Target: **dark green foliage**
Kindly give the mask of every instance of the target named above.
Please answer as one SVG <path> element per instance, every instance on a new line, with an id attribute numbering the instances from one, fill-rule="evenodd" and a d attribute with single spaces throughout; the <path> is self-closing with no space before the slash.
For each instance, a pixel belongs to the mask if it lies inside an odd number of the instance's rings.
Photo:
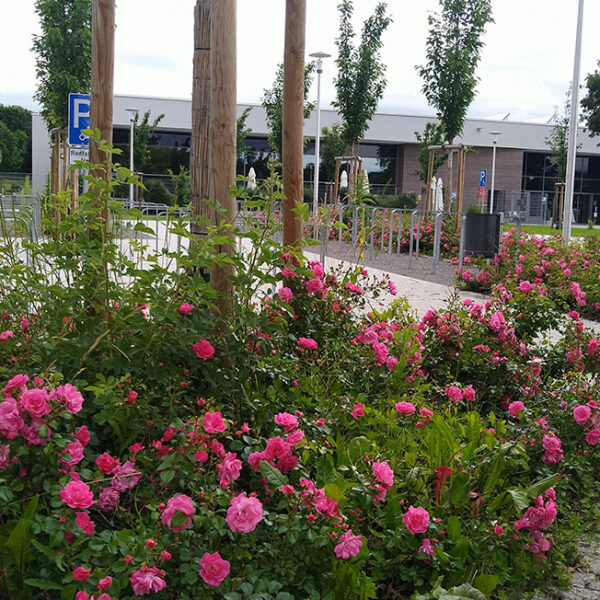
<path id="1" fill-rule="evenodd" d="M 139 113 L 135 115 L 134 124 L 134 170 L 141 173 L 151 158 L 149 144 L 153 133 L 158 125 L 165 115 L 161 113 L 151 124 L 149 120 L 151 111 L 147 110 L 140 121 L 139 117 Z M 130 152 L 128 143 L 122 156 L 122 160 L 126 160 Z"/>
<path id="2" fill-rule="evenodd" d="M 145 185 L 146 189 L 144 196 L 146 201 L 151 202 L 171 205 L 172 195 L 162 181 L 158 179 L 149 179 Z"/>
<path id="3" fill-rule="evenodd" d="M 190 202 L 190 177 L 189 170 L 182 166 L 180 166 L 179 174 L 174 174 L 173 170 L 169 170 L 173 184 L 174 190 L 172 198 L 171 197 L 173 204 L 180 206 L 187 206 Z"/>
<path id="4" fill-rule="evenodd" d="M 553 126 L 551 133 L 545 140 L 552 152 L 552 157 L 556 165 L 558 173 L 558 177 L 561 182 L 565 182 L 568 158 L 568 137 L 571 108 L 570 100 L 571 92 L 570 90 L 566 93 L 566 97 L 562 113 L 562 115 L 558 107 L 555 107 L 551 122 Z"/>
<path id="5" fill-rule="evenodd" d="M 336 61 L 338 68 L 338 74 L 335 80 L 337 95 L 333 105 L 343 117 L 342 136 L 347 146 L 351 147 L 353 152 L 364 135 L 385 89 L 386 81 L 384 76 L 385 68 L 381 61 L 380 53 L 383 33 L 392 20 L 386 15 L 387 6 L 384 2 L 377 5 L 374 12 L 365 22 L 363 26 L 360 46 L 355 47 L 353 41 L 355 35 L 351 22 L 353 7 L 353 0 L 343 0 L 338 6 L 340 13 L 340 36 L 335 40 L 338 47 L 338 57 Z"/>
<path id="6" fill-rule="evenodd" d="M 416 208 L 416 199 L 415 194 L 409 193 L 398 193 L 400 194 L 382 195 L 374 196 L 374 205 L 389 208 Z"/>
<path id="7" fill-rule="evenodd" d="M 33 37 L 33 49 L 36 55 L 36 74 L 39 82 L 34 96 L 42 106 L 41 113 L 49 129 L 56 127 L 66 127 L 68 118 L 68 93 L 89 93 L 91 70 L 91 0 L 36 0 L 35 9 L 40 19 L 41 35 Z"/>
<path id="8" fill-rule="evenodd" d="M 13 131 L 0 119 L 0 171 L 5 171 L 12 172 L 21 170 L 25 153 L 27 149 L 27 145 L 29 137 L 27 133 L 20 129 Z"/>
<path id="9" fill-rule="evenodd" d="M 335 157 L 344 155 L 348 149 L 348 145 L 343 137 L 343 127 L 341 123 L 334 123 L 330 128 L 323 127 L 321 133 L 321 147 L 320 151 L 321 161 L 321 169 L 325 171 L 325 177 L 326 181 L 333 181 L 335 177 L 335 170 L 336 166 Z"/>
<path id="10" fill-rule="evenodd" d="M 587 94 L 581 101 L 582 113 L 587 129 L 592 136 L 596 136 L 600 135 L 600 69 L 598 69 L 587 76 L 586 80 Z M 598 64 L 600 68 L 600 60 Z"/>
<path id="11" fill-rule="evenodd" d="M 482 37 L 487 24 L 493 22 L 490 0 L 440 0 L 441 12 L 429 14 L 429 32 L 426 44 L 427 59 L 425 65 L 416 67 L 423 80 L 423 91 L 429 103 L 435 110 L 443 128 L 448 142 L 452 143 L 455 137 L 461 134 L 468 108 L 475 96 L 475 89 L 478 79 L 475 73 L 480 57 L 483 44 Z"/>
<path id="12" fill-rule="evenodd" d="M 268 90 L 264 90 L 262 105 L 266 112 L 266 120 L 270 132 L 268 139 L 270 146 L 279 161 L 282 157 L 282 133 L 284 69 L 283 64 L 279 64 L 274 82 L 272 88 Z M 308 95 L 312 81 L 312 75 L 316 66 L 312 62 L 305 65 L 304 84 L 304 119 L 308 119 L 316 104 L 307 101 Z"/>
<path id="13" fill-rule="evenodd" d="M 419 145 L 417 153 L 417 158 L 420 168 L 410 174 L 417 175 L 422 182 L 427 183 L 428 170 L 429 164 L 429 152 L 428 147 L 432 145 L 442 145 L 446 139 L 442 125 L 439 123 L 428 122 L 423 132 L 415 132 Z M 447 159 L 447 152 L 434 152 L 434 157 L 433 174 L 435 175 L 439 169 Z"/>
<path id="14" fill-rule="evenodd" d="M 239 159 L 249 148 L 245 144 L 245 140 L 248 135 L 252 130 L 246 127 L 246 121 L 250 112 L 253 107 L 247 107 L 243 112 L 237 120 L 237 129 L 236 152 L 236 158 Z"/>

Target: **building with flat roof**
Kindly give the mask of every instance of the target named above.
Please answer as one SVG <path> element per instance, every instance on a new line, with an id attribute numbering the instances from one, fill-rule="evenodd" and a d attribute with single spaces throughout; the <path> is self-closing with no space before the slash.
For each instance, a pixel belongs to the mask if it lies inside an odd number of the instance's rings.
<path id="1" fill-rule="evenodd" d="M 489 190 L 492 165 L 492 131 L 498 131 L 494 199 L 497 206 L 509 207 L 509 198 L 524 196 L 547 200 L 548 206 L 552 204 L 558 173 L 546 141 L 552 130 L 552 125 L 504 120 L 466 119 L 462 137 L 454 141 L 471 147 L 466 160 L 464 205 L 478 203 L 480 171 L 486 169 Z M 418 142 L 415 133 L 423 131 L 426 123 L 436 121 L 434 117 L 402 114 L 376 113 L 357 152 L 362 158 L 373 193 L 423 192 L 423 184 L 415 173 L 419 166 L 417 159 Z M 191 124 L 191 100 L 116 95 L 114 99 L 114 143 L 117 147 L 127 144 L 129 137 L 129 114 L 125 109 L 135 107 L 142 113 L 151 111 L 151 119 L 161 114 L 165 115 L 150 142 L 151 160 L 145 171 L 144 177 L 158 176 L 168 180 L 168 169 L 178 173 L 180 165 L 188 166 Z M 584 223 L 591 219 L 600 223 L 600 139 L 591 138 L 581 127 L 578 134 L 579 147 L 575 171 L 574 214 L 577 222 Z M 245 109 L 251 108 L 245 126 L 251 130 L 246 139 L 247 148 L 238 164 L 238 173 L 245 174 L 253 166 L 258 179 L 265 177 L 270 149 L 264 109 L 259 105 L 238 104 L 238 117 Z M 41 190 L 45 186 L 50 166 L 48 134 L 40 115 L 33 115 L 32 182 L 34 189 Z M 314 176 L 314 139 L 316 127 L 315 111 L 305 122 L 304 134 L 308 139 L 304 152 L 305 186 L 311 187 Z M 335 111 L 321 109 L 321 125 L 329 127 L 340 119 Z M 326 182 L 332 177 L 321 168 L 319 181 Z M 445 164 L 438 173 L 445 182 L 447 174 Z"/>

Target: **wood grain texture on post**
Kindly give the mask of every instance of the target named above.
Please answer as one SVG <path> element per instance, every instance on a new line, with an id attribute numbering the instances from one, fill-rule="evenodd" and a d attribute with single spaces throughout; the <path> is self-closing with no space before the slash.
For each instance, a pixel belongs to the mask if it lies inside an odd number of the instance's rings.
<path id="1" fill-rule="evenodd" d="M 236 0 L 219 0 L 211 5 L 210 98 L 210 163 L 210 199 L 227 212 L 224 214 L 214 212 L 217 223 L 232 223 L 235 212 L 235 199 L 231 194 L 230 188 L 235 182 L 236 154 Z M 227 265 L 215 266 L 211 272 L 211 286 L 222 295 L 217 302 L 217 307 L 221 316 L 229 314 L 232 308 L 232 283 L 229 278 L 234 272 L 234 266 Z M 230 230 L 231 244 L 222 245 L 218 250 L 229 255 L 233 252 L 233 234 Z"/>
<path id="2" fill-rule="evenodd" d="M 210 205 L 203 201 L 209 198 L 209 117 L 210 95 L 210 12 L 211 0 L 197 0 L 194 12 L 194 42 L 192 108 L 192 129 L 190 153 L 190 183 L 192 214 L 194 219 L 192 223 L 192 234 L 206 234 L 207 229 L 206 225 L 198 225 L 195 220 L 199 217 L 207 223 L 213 223 L 214 219 Z"/>
<path id="3" fill-rule="evenodd" d="M 303 199 L 303 165 L 304 83 L 305 30 L 306 16 L 306 0 L 286 0 L 284 55 L 283 116 L 282 132 L 283 186 L 285 197 L 283 204 L 283 245 L 299 247 L 302 235 L 303 221 L 294 211 L 295 208 L 301 206 Z"/>
<path id="4" fill-rule="evenodd" d="M 57 201 L 55 196 L 59 193 L 60 189 L 60 129 L 53 129 L 53 143 L 51 157 L 51 178 L 50 189 L 52 197 L 53 213 L 54 218 L 57 225 L 60 221 L 60 212 L 56 205 Z"/>
<path id="5" fill-rule="evenodd" d="M 100 138 L 112 145 L 113 110 L 114 39 L 115 25 L 115 0 L 92 0 L 92 29 L 91 52 L 91 89 L 90 112 L 90 129 L 100 131 Z M 94 140 L 90 138 L 89 151 L 89 159 L 92 164 L 104 163 L 106 158 Z M 101 177 L 108 181 L 111 176 L 110 172 L 103 170 L 93 175 Z"/>

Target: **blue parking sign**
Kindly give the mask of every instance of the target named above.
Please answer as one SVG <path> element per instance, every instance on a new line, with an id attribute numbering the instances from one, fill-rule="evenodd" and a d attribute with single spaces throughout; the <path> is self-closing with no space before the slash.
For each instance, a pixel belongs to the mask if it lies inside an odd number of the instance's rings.
<path id="1" fill-rule="evenodd" d="M 480 182 L 479 186 L 482 187 L 486 187 L 487 171 L 486 169 L 481 169 L 480 174 Z"/>
<path id="2" fill-rule="evenodd" d="M 68 141 L 70 145 L 79 146 L 89 146 L 89 137 L 81 132 L 82 130 L 89 129 L 90 123 L 90 94 L 81 94 L 69 93 L 68 118 Z"/>

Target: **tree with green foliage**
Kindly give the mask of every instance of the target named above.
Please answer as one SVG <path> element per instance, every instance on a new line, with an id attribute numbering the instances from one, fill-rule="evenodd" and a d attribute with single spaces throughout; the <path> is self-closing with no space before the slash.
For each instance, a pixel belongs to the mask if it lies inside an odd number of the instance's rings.
<path id="1" fill-rule="evenodd" d="M 277 160 L 282 160 L 282 132 L 283 110 L 283 92 L 284 70 L 282 62 L 278 67 L 275 79 L 272 88 L 265 90 L 262 101 L 262 105 L 266 112 L 266 121 L 270 132 L 268 138 L 269 143 Z M 313 111 L 315 104 L 307 100 L 312 81 L 312 77 L 315 67 L 314 61 L 305 65 L 304 82 L 304 119 L 308 119 Z"/>
<path id="2" fill-rule="evenodd" d="M 600 69 L 598 69 L 587 76 L 586 81 L 587 92 L 585 97 L 581 99 L 582 115 L 588 132 L 593 136 L 600 136 Z M 597 65 L 600 67 L 600 60 Z"/>
<path id="3" fill-rule="evenodd" d="M 377 4 L 374 13 L 364 22 L 360 45 L 355 48 L 353 40 L 355 35 L 351 20 L 353 12 L 353 0 L 343 0 L 338 7 L 340 14 L 340 34 L 336 41 L 338 49 L 338 57 L 336 61 L 338 72 L 335 82 L 337 94 L 333 105 L 338 111 L 343 119 L 342 136 L 348 148 L 355 154 L 381 99 L 386 85 L 385 70 L 380 54 L 383 33 L 391 22 L 391 18 L 386 15 L 387 4 L 381 3 Z"/>
<path id="4" fill-rule="evenodd" d="M 34 96 L 42 106 L 41 114 L 48 128 L 66 127 L 68 120 L 68 93 L 88 93 L 90 88 L 91 66 L 91 0 L 36 0 L 35 9 L 40 19 L 41 35 L 33 36 L 33 48 L 36 58 L 37 89 Z"/>
<path id="5" fill-rule="evenodd" d="M 169 174 L 171 177 L 174 192 L 171 200 L 174 205 L 181 206 L 185 206 L 189 205 L 191 196 L 190 181 L 190 175 L 189 170 L 182 165 L 180 165 L 179 173 L 175 174 L 173 170 L 169 169 Z"/>
<path id="6" fill-rule="evenodd" d="M 344 155 L 348 151 L 348 146 L 343 136 L 343 125 L 338 122 L 333 124 L 330 128 L 326 127 L 322 127 L 321 138 L 321 147 L 320 151 L 321 161 L 321 167 L 325 172 L 325 181 L 333 181 L 335 177 L 336 162 L 335 157 Z"/>
<path id="7" fill-rule="evenodd" d="M 423 80 L 423 92 L 428 102 L 435 110 L 449 144 L 453 144 L 455 137 L 462 133 L 467 111 L 475 96 L 475 89 L 478 82 L 476 70 L 484 43 L 482 38 L 487 24 L 493 22 L 491 7 L 491 0 L 440 0 L 441 13 L 433 13 L 428 16 L 429 31 L 426 43 L 427 60 L 425 65 L 416 67 Z M 448 181 L 446 187 L 446 210 L 449 210 L 453 186 L 452 152 L 450 153 L 448 163 Z"/>
<path id="8" fill-rule="evenodd" d="M 151 158 L 149 146 L 152 136 L 156 128 L 165 115 L 161 113 L 151 124 L 150 119 L 151 110 L 147 110 L 144 114 L 140 121 L 139 113 L 136 113 L 134 120 L 134 147 L 133 151 L 134 157 L 134 169 L 138 172 L 142 172 L 144 168 Z M 130 146 L 128 142 L 121 157 L 128 157 L 130 152 Z"/>
<path id="9" fill-rule="evenodd" d="M 4 106 L 0 104 L 0 171 L 22 171 L 25 166 L 24 162 L 30 163 L 30 152 L 31 124 L 31 111 L 19 106 Z"/>
<path id="10" fill-rule="evenodd" d="M 429 30 L 426 46 L 427 61 L 425 65 L 416 67 L 424 82 L 422 90 L 429 104 L 436 110 L 438 118 L 444 130 L 448 143 L 452 144 L 455 137 L 462 133 L 467 111 L 475 96 L 475 89 L 478 82 L 476 70 L 484 43 L 482 38 L 487 24 L 493 22 L 490 0 L 439 0 L 442 13 L 431 13 L 428 19 Z"/>
<path id="11" fill-rule="evenodd" d="M 553 126 L 549 136 L 544 138 L 552 153 L 552 157 L 556 165 L 558 178 L 560 182 L 566 181 L 566 174 L 568 158 L 568 137 L 571 109 L 571 104 L 570 100 L 571 94 L 570 89 L 566 94 L 565 102 L 562 111 L 556 105 L 550 122 Z"/>
<path id="12" fill-rule="evenodd" d="M 245 143 L 246 138 L 252 130 L 246 127 L 246 122 L 252 107 L 247 107 L 242 113 L 238 119 L 236 125 L 237 129 L 236 152 L 236 158 L 240 159 L 243 155 L 249 148 Z"/>
<path id="13" fill-rule="evenodd" d="M 429 146 L 443 144 L 445 140 L 445 133 L 443 128 L 440 123 L 428 122 L 425 127 L 423 132 L 414 132 L 419 144 L 417 154 L 417 158 L 420 168 L 410 173 L 412 175 L 417 175 L 421 181 L 428 185 L 427 178 L 428 178 L 429 160 L 430 153 Z M 434 151 L 434 156 L 433 173 L 435 174 L 447 159 L 447 153 L 440 151 Z"/>

